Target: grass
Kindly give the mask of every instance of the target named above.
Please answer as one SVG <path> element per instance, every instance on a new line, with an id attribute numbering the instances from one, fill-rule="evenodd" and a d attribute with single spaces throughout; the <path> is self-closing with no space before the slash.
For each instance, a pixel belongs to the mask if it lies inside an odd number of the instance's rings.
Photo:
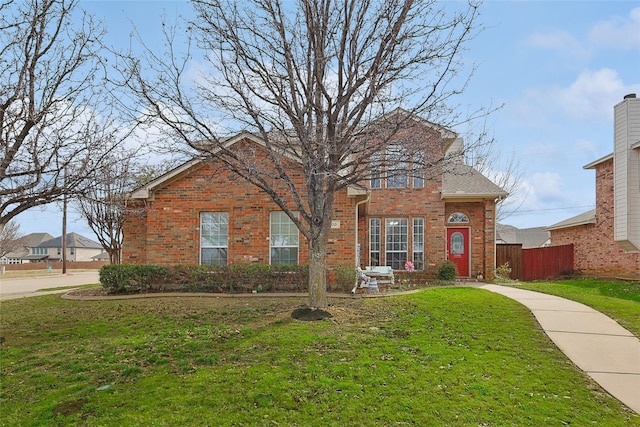
<path id="1" fill-rule="evenodd" d="M 47 288 L 42 288 L 37 290 L 37 292 L 42 292 L 55 291 L 73 289 L 87 289 L 100 287 L 95 284 L 88 284 L 86 285 L 78 285 L 66 286 Z"/>
<path id="2" fill-rule="evenodd" d="M 635 335 L 640 337 L 640 282 L 618 281 L 609 281 L 594 279 L 573 279 L 564 281 L 550 282 L 527 282 L 519 284 L 518 287 L 559 296 L 585 304 L 607 315 L 612 318 Z"/>
<path id="3" fill-rule="evenodd" d="M 305 301 L 301 298 L 170 298 L 89 302 L 67 301 L 51 295 L 2 302 L 0 360 L 0 426 L 100 425 L 105 426 L 142 425 L 172 426 L 193 425 L 317 425 L 338 426 L 349 425 L 512 426 L 575 425 L 640 426 L 640 418 L 608 395 L 569 362 L 538 327 L 531 313 L 517 302 L 483 290 L 471 288 L 429 289 L 415 294 L 383 299 L 335 299 L 330 321 L 302 322 L 291 319 L 290 312 Z"/>

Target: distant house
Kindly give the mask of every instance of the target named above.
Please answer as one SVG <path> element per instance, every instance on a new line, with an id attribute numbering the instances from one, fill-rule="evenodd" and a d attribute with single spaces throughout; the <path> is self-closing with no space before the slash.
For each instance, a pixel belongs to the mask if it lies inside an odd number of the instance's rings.
<path id="1" fill-rule="evenodd" d="M 20 249 L 7 253 L 4 257 L 0 258 L 0 264 L 21 264 L 30 262 L 30 256 L 34 253 L 33 249 L 39 246 L 40 244 L 53 238 L 54 237 L 47 233 L 32 233 L 24 236 L 20 239 L 22 244 Z"/>
<path id="2" fill-rule="evenodd" d="M 104 251 L 99 254 L 91 257 L 92 261 L 104 261 L 108 262 L 110 261 L 110 257 L 108 253 L 105 251 Z"/>
<path id="3" fill-rule="evenodd" d="M 596 173 L 596 209 L 584 213 L 548 227 L 553 245 L 574 244 L 574 260 L 576 270 L 589 274 L 640 279 L 640 100 L 632 93 L 614 107 L 614 152 L 584 166 L 585 169 L 594 169 Z"/>
<path id="4" fill-rule="evenodd" d="M 388 266 L 395 270 L 404 270 L 406 262 L 411 261 L 417 270 L 433 272 L 439 264 L 449 259 L 456 263 L 460 277 L 475 276 L 479 272 L 487 278 L 492 277 L 495 264 L 495 202 L 508 194 L 470 166 L 459 163 L 440 170 L 432 180 L 418 175 L 385 176 L 384 170 L 373 171 L 370 179 L 341 190 L 336 194 L 335 209 L 327 249 L 327 268 L 332 269 L 342 266 Z M 255 262 L 274 265 L 308 263 L 307 243 L 293 223 L 266 193 L 237 178 L 214 161 L 194 159 L 161 176 L 133 192 L 130 203 L 145 208 L 128 216 L 124 228 L 123 261 L 128 263 L 151 264 L 203 264 L 224 265 Z M 405 123 L 394 144 L 401 148 L 405 137 L 420 138 L 433 142 L 433 149 L 423 154 L 427 160 L 459 149 L 463 141 L 457 134 L 415 116 Z M 250 148 L 265 166 L 270 161 L 264 152 L 265 143 L 261 138 L 245 132 L 229 139 L 227 145 L 230 150 Z M 284 165 L 302 185 L 304 177 L 299 159 L 283 158 Z"/>
<path id="5" fill-rule="evenodd" d="M 496 228 L 496 244 L 522 244 L 523 249 L 551 246 L 550 233 L 546 228 L 542 227 L 524 228 L 522 229 L 509 225 L 497 223 Z"/>
<path id="6" fill-rule="evenodd" d="M 67 261 L 93 261 L 92 257 L 100 254 L 105 249 L 98 243 L 77 233 L 70 233 L 66 235 L 66 257 Z M 38 246 L 31 248 L 31 253 L 23 258 L 29 262 L 53 262 L 62 260 L 62 236 L 40 243 Z"/>

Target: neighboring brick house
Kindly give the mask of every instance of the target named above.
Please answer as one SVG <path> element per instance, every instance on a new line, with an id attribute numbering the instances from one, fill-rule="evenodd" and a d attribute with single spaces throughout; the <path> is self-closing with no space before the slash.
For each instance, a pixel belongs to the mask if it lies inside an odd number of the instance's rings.
<path id="1" fill-rule="evenodd" d="M 418 269 L 434 274 L 438 266 L 449 257 L 458 265 L 460 276 L 467 277 L 481 275 L 491 279 L 495 265 L 495 202 L 508 194 L 470 167 L 458 162 L 431 179 L 405 175 L 385 178 L 383 173 L 373 172 L 371 180 L 345 189 L 336 194 L 335 208 L 327 250 L 327 267 L 386 265 L 402 271 L 406 261 L 412 261 Z M 308 251 L 304 237 L 269 196 L 227 170 L 216 161 L 192 160 L 165 174 L 132 193 L 130 203 L 145 207 L 127 217 L 124 228 L 123 262 L 146 264 L 235 264 L 239 263 L 308 264 Z M 418 135 L 438 136 L 435 148 L 441 154 L 459 148 L 462 141 L 454 134 L 420 119 Z M 246 132 L 226 141 L 230 148 L 250 144 L 258 155 L 264 155 L 264 142 L 259 138 Z M 302 185 L 303 176 L 299 163 L 291 158 L 287 170 L 301 170 L 296 175 Z"/>
<path id="2" fill-rule="evenodd" d="M 585 169 L 594 169 L 596 173 L 596 209 L 584 213 L 553 225 L 549 229 L 553 245 L 573 244 L 575 269 L 584 274 L 640 279 L 640 198 L 640 100 L 630 95 L 615 107 L 614 153 L 610 154 L 584 166 Z"/>

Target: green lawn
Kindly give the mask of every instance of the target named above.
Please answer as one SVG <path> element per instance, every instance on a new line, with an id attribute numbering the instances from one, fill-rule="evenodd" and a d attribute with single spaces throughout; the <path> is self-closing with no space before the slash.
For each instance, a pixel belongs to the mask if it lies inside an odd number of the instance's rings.
<path id="1" fill-rule="evenodd" d="M 552 282 L 529 282 L 521 283 L 516 287 L 552 294 L 583 303 L 607 315 L 612 318 L 635 335 L 640 337 L 640 282 L 618 281 L 610 281 L 594 279 L 573 279 L 564 281 Z"/>
<path id="2" fill-rule="evenodd" d="M 331 321 L 303 322 L 291 319 L 290 312 L 305 301 L 301 298 L 170 298 L 92 302 L 64 301 L 57 294 L 1 302 L 1 360 L 0 425 L 13 426 L 99 425 L 103 426 L 270 425 L 375 426 L 417 425 L 422 426 L 532 426 L 565 425 L 640 426 L 640 418 L 602 391 L 593 381 L 575 368 L 538 327 L 531 313 L 516 301 L 476 288 L 443 288 L 384 299 L 334 299 Z"/>

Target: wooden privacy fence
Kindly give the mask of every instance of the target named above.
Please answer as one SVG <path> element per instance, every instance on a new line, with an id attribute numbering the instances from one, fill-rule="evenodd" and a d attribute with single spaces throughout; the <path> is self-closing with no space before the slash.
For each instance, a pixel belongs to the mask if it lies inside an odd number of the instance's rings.
<path id="1" fill-rule="evenodd" d="M 573 244 L 538 248 L 522 249 L 522 244 L 498 244 L 496 247 L 496 266 L 498 267 L 508 262 L 512 270 L 510 277 L 513 279 L 526 281 L 550 279 L 572 274 L 574 270 L 574 249 Z"/>

